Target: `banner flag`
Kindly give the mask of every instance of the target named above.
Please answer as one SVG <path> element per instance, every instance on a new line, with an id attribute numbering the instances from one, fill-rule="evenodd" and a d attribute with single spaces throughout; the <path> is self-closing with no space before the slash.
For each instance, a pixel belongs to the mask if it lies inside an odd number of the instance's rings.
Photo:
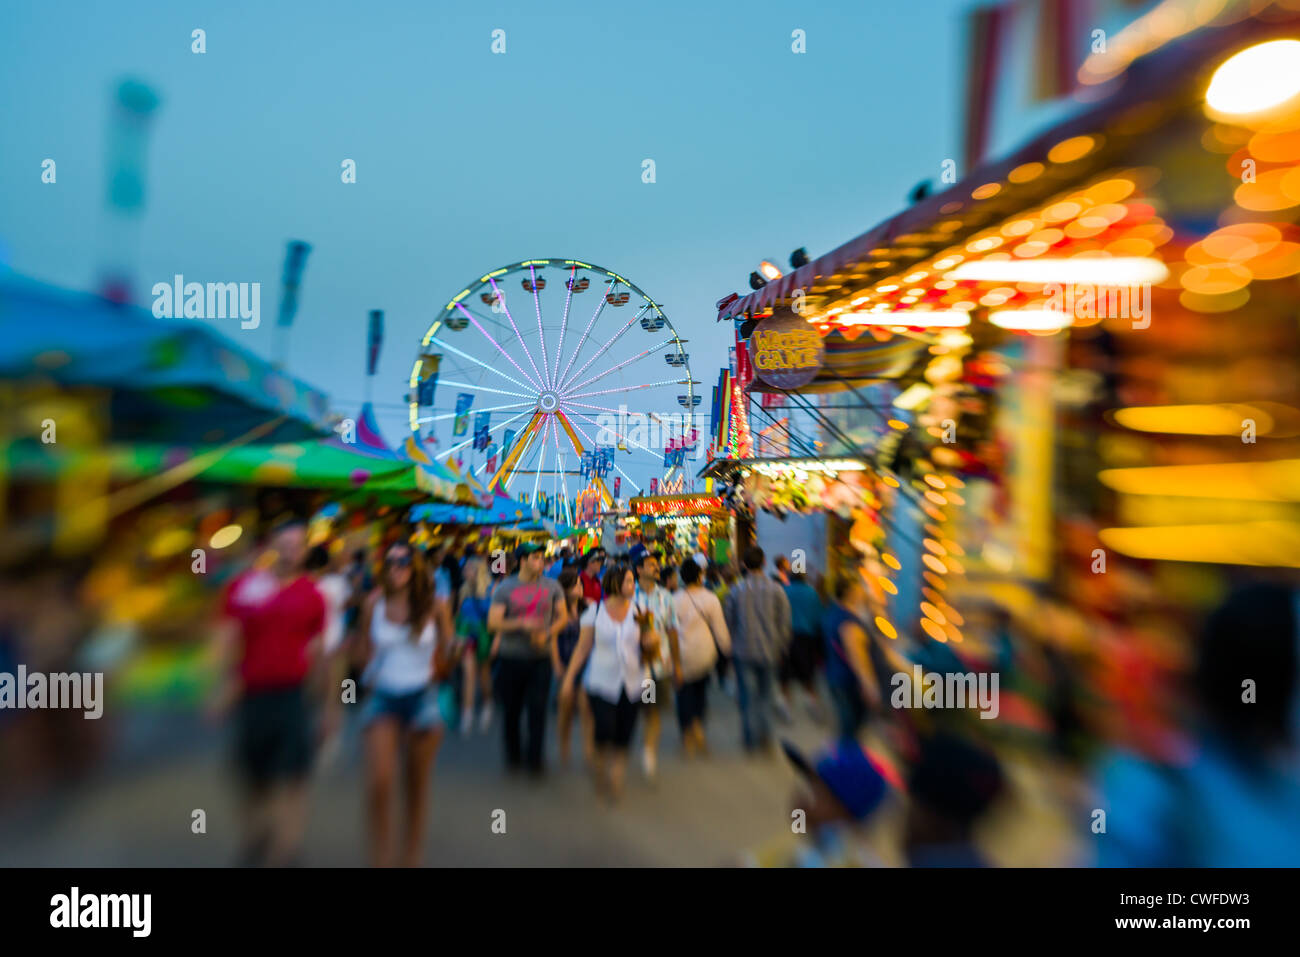
<path id="1" fill-rule="evenodd" d="M 468 417 L 467 412 L 471 408 L 474 398 L 473 394 L 458 393 L 455 412 L 456 417 L 454 421 L 453 436 L 463 436 L 468 430 Z"/>
<path id="2" fill-rule="evenodd" d="M 421 365 L 417 388 L 417 402 L 419 406 L 432 406 L 439 373 L 442 354 L 422 354 L 421 359 Z"/>
<path id="3" fill-rule="evenodd" d="M 368 337 L 367 376 L 375 376 L 379 357 L 383 341 L 384 329 L 383 310 L 371 310 L 369 314 Z"/>

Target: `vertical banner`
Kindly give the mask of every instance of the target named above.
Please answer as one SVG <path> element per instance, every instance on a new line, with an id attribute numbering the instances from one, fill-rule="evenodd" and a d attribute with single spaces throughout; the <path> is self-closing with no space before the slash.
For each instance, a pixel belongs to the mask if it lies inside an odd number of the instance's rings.
<path id="1" fill-rule="evenodd" d="M 505 430 L 501 451 L 502 458 L 508 457 L 513 444 L 514 439 L 516 435 L 516 431 L 512 429 Z"/>
<path id="2" fill-rule="evenodd" d="M 1089 20 L 1085 0 L 1039 0 L 1034 47 L 1035 57 L 1032 96 L 1038 102 L 1071 94 L 1077 85 L 1077 69 L 1087 54 L 1085 24 Z"/>
<path id="3" fill-rule="evenodd" d="M 311 246 L 303 241 L 290 241 L 287 246 L 282 278 L 282 292 L 277 322 L 280 327 L 290 327 L 298 310 L 298 296 L 302 275 Z M 372 369 L 367 374 L 374 375 Z"/>
<path id="4" fill-rule="evenodd" d="M 659 481 L 657 477 L 651 477 L 649 484 L 650 493 L 652 496 L 658 494 L 658 489 Z"/>
<path id="5" fill-rule="evenodd" d="M 453 434 L 457 437 L 464 435 L 468 429 L 468 415 L 466 414 L 472 405 L 474 398 L 473 394 L 459 393 L 457 397 Z"/>
<path id="6" fill-rule="evenodd" d="M 718 420 L 714 429 L 714 446 L 718 456 L 725 456 L 728 445 L 728 439 L 730 426 L 731 374 L 727 370 L 723 370 L 719 378 L 719 409 Z"/>
<path id="7" fill-rule="evenodd" d="M 475 419 L 474 448 L 478 451 L 486 450 L 490 442 L 490 411 L 477 412 Z"/>
<path id="8" fill-rule="evenodd" d="M 742 392 L 748 388 L 753 378 L 753 372 L 748 348 L 739 336 L 739 328 L 736 332 L 735 357 L 735 368 L 734 379 L 739 382 Z"/>
<path id="9" fill-rule="evenodd" d="M 160 102 L 158 94 L 138 81 L 124 80 L 116 90 L 108 130 L 107 223 L 101 252 L 100 289 L 102 295 L 113 302 L 124 303 L 132 300 L 140 224 L 146 198 L 147 152 L 152 116 Z"/>
<path id="10" fill-rule="evenodd" d="M 419 406 L 428 407 L 433 405 L 442 354 L 429 353 L 421 355 L 421 363 L 419 376 L 417 384 L 417 402 Z"/>
<path id="11" fill-rule="evenodd" d="M 966 125 L 963 138 L 964 150 L 964 176 L 975 168 L 986 153 L 1003 38 L 1013 13 L 1013 6 L 1009 3 L 995 4 L 973 10 L 969 15 L 965 87 L 967 99 L 964 117 Z"/>
<path id="12" fill-rule="evenodd" d="M 366 376 L 375 376 L 377 365 L 383 341 L 384 329 L 383 310 L 371 310 L 369 314 L 368 329 L 368 350 L 366 370 Z"/>
<path id="13" fill-rule="evenodd" d="M 614 479 L 612 494 L 615 499 L 619 496 L 621 481 L 621 476 L 616 476 Z"/>

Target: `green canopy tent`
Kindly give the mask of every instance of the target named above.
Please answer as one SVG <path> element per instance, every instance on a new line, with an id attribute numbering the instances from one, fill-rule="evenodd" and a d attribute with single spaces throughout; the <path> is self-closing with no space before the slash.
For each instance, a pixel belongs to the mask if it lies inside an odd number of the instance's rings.
<path id="1" fill-rule="evenodd" d="M 109 446 L 99 450 L 79 450 L 27 441 L 11 443 L 5 451 L 6 470 L 12 479 L 48 479 L 93 462 L 101 463 L 116 481 L 142 480 L 193 462 L 193 481 L 223 484 L 317 489 L 335 492 L 341 496 L 373 494 L 388 501 L 430 497 L 458 502 L 456 484 L 425 466 L 397 457 L 380 457 L 354 450 L 336 440 L 267 445 L 246 445 L 224 450 L 219 447 L 185 447 L 151 443 Z"/>

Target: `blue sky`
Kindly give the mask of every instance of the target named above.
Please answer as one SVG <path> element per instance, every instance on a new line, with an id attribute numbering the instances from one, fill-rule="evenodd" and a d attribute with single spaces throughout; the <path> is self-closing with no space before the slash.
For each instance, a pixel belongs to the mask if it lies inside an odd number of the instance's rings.
<path id="1" fill-rule="evenodd" d="M 731 330 L 713 324 L 713 302 L 730 291 L 745 292 L 748 273 L 765 256 L 782 264 L 797 245 L 817 256 L 900 209 L 910 189 L 957 153 L 963 0 L 853 3 L 600 4 L 539 11 L 537 4 L 365 3 L 36 3 L 8 0 L 0 41 L 0 243 L 13 270 L 70 287 L 92 288 L 109 234 L 103 208 L 108 103 L 116 79 L 132 74 L 161 93 L 149 157 L 149 196 L 137 258 L 140 293 L 178 272 L 195 281 L 261 281 L 265 297 L 261 329 L 222 328 L 236 341 L 268 355 L 284 242 L 297 237 L 313 243 L 290 354 L 290 370 L 332 393 L 341 412 L 355 408 L 363 394 L 366 314 L 372 307 L 386 310 L 387 338 L 374 391 L 390 441 L 405 434 L 401 398 L 420 336 L 437 310 L 469 281 L 500 265 L 534 257 L 574 257 L 615 269 L 664 304 L 681 334 L 691 338 L 695 377 L 710 382 L 725 359 Z M 40 183 L 41 160 L 57 161 L 57 185 Z M 340 183 L 340 162 L 357 162 L 357 184 Z M 206 29 L 207 53 L 191 53 L 191 30 Z M 507 54 L 491 54 L 492 30 L 506 30 Z M 791 32 L 806 31 L 807 53 L 791 53 Z M 657 183 L 640 180 L 645 158 L 656 162 Z"/>

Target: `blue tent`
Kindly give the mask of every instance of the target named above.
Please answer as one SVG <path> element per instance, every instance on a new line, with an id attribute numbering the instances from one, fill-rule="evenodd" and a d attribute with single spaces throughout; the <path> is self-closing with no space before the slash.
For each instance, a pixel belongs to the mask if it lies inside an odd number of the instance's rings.
<path id="1" fill-rule="evenodd" d="M 157 318 L 141 307 L 115 304 L 97 296 L 65 290 L 7 276 L 0 283 L 0 378 L 38 387 L 43 384 L 105 391 L 111 438 L 126 441 L 185 441 L 219 445 L 245 435 L 258 427 L 281 420 L 256 439 L 261 442 L 293 442 L 328 434 L 326 394 L 274 368 L 270 363 L 195 320 Z M 215 320 L 227 330 L 239 330 L 239 319 Z"/>
<path id="2" fill-rule="evenodd" d="M 532 507 L 502 494 L 497 494 L 490 507 L 478 507 L 463 505 L 428 504 L 417 506 L 411 510 L 411 520 L 447 524 L 484 525 L 514 526 L 522 522 L 533 522 Z"/>

